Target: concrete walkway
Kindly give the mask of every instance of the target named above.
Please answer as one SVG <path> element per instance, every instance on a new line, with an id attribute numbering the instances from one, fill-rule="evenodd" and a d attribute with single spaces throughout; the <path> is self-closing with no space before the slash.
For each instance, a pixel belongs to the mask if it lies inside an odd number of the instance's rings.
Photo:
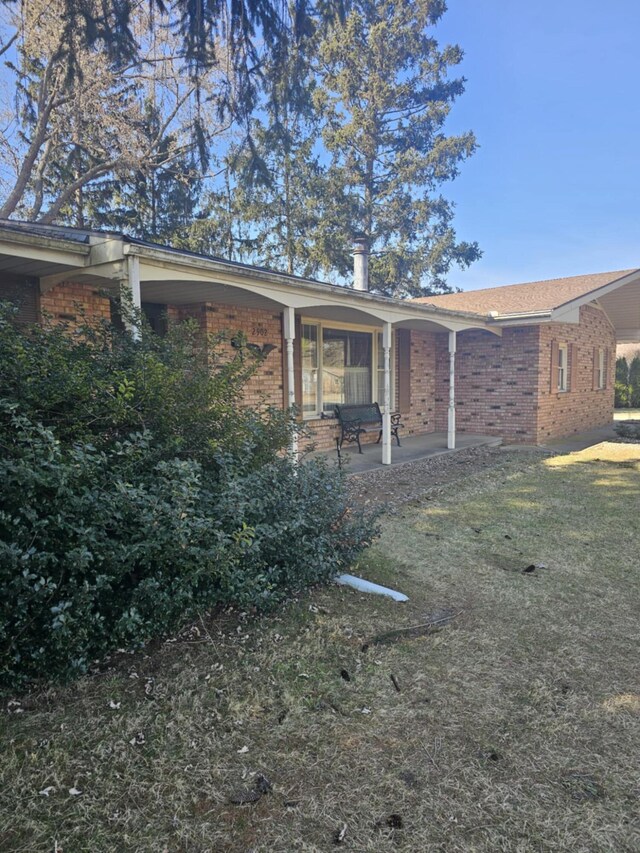
<path id="1" fill-rule="evenodd" d="M 558 453 L 569 453 L 579 451 L 605 441 L 609 441 L 617 438 L 614 428 L 614 423 L 612 420 L 611 424 L 601 427 L 555 440 L 544 445 L 546 447 Z"/>
<path id="2" fill-rule="evenodd" d="M 398 447 L 393 441 L 392 448 L 392 466 L 413 462 L 440 455 L 454 453 L 458 450 L 474 447 L 487 446 L 498 446 L 503 442 L 499 437 L 469 434 L 458 434 L 456 438 L 456 450 L 447 449 L 447 432 L 437 432 L 424 435 L 401 437 L 402 446 Z M 343 445 L 342 456 L 346 471 L 350 474 L 361 473 L 382 468 L 381 458 L 382 446 L 376 443 L 363 445 L 363 453 L 359 454 L 355 445 Z M 337 459 L 336 451 L 322 451 L 323 454 Z"/>

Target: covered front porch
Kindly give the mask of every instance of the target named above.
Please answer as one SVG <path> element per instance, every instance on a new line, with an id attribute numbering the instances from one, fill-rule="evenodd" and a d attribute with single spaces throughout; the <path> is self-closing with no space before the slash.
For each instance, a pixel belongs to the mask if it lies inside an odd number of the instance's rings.
<path id="1" fill-rule="evenodd" d="M 134 338 L 140 337 L 139 316 L 145 315 L 152 329 L 163 335 L 167 323 L 193 318 L 207 336 L 224 337 L 216 357 L 257 354 L 257 369 L 245 388 L 244 405 L 283 407 L 293 410 L 304 424 L 309 440 L 323 449 L 335 448 L 335 405 L 379 404 L 382 442 L 366 448 L 366 457 L 386 465 L 405 460 L 407 450 L 393 446 L 391 416 L 397 412 L 405 425 L 401 440 L 409 449 L 421 435 L 428 446 L 435 429 L 448 429 L 442 440 L 450 450 L 456 446 L 455 362 L 457 333 L 479 328 L 501 335 L 486 318 L 432 306 L 387 298 L 362 290 L 295 277 L 108 234 L 62 230 L 34 235 L 17 226 L 7 226 L 7 246 L 0 241 L 0 261 L 10 273 L 36 279 L 38 305 L 52 308 L 54 315 L 67 321 L 68 288 L 78 301 L 90 299 L 99 304 L 95 311 L 108 317 L 113 304 L 107 297 L 127 296 L 127 303 L 137 310 L 126 321 Z M 442 391 L 436 392 L 436 341 L 444 348 L 448 382 L 442 381 Z M 293 459 L 306 449 L 306 444 L 293 442 L 289 450 Z"/>
<path id="2" fill-rule="evenodd" d="M 438 442 L 431 444 L 435 421 L 435 345 L 438 334 L 447 341 L 449 381 L 445 399 L 437 405 L 446 408 L 447 431 L 441 438 L 445 449 L 456 448 L 455 363 L 457 333 L 470 329 L 490 329 L 483 318 L 393 299 L 366 292 L 205 258 L 194 259 L 157 247 L 128 245 L 126 250 L 126 278 L 118 284 L 129 288 L 136 304 L 206 304 L 208 330 L 215 315 L 228 326 L 243 326 L 249 339 L 265 337 L 273 353 L 258 379 L 264 388 L 271 381 L 282 390 L 282 405 L 296 410 L 317 448 L 335 450 L 334 404 L 378 402 L 382 415 L 382 442 L 367 447 L 366 456 L 373 464 L 391 465 L 393 461 L 405 461 L 408 450 L 413 447 L 418 456 L 438 452 Z M 393 445 L 391 431 L 391 414 L 398 411 L 406 424 L 407 449 Z M 295 459 L 305 446 L 294 441 L 289 451 Z M 279 318 L 279 333 L 271 326 Z M 423 445 L 413 443 L 420 438 L 427 442 Z"/>
<path id="3" fill-rule="evenodd" d="M 487 446 L 499 446 L 503 439 L 493 436 L 464 433 L 457 435 L 454 449 L 448 446 L 448 435 L 445 431 L 432 433 L 413 435 L 402 438 L 400 447 L 394 446 L 390 464 L 394 466 L 416 462 L 429 458 L 471 448 Z M 362 454 L 358 453 L 357 446 L 343 444 L 340 462 L 348 474 L 359 474 L 379 468 L 381 463 L 381 451 L 380 444 L 371 443 L 362 445 Z M 323 456 L 339 460 L 336 448 L 332 450 L 313 451 L 308 457 Z"/>

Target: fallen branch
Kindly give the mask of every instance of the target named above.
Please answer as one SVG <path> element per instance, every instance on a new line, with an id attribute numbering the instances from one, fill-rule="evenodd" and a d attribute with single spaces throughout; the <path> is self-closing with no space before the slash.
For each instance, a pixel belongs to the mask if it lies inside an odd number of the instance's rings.
<path id="1" fill-rule="evenodd" d="M 425 623 L 404 628 L 396 629 L 377 635 L 372 638 L 362 646 L 362 651 L 366 651 L 370 645 L 380 645 L 388 644 L 406 639 L 412 639 L 433 634 L 442 630 L 454 619 L 461 615 L 464 612 L 461 610 L 454 614 L 446 616 L 436 620 L 431 620 Z"/>

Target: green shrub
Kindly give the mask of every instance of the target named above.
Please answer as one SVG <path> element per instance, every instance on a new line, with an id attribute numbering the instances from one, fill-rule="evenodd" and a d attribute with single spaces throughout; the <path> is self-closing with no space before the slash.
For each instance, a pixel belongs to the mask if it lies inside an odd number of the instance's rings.
<path id="1" fill-rule="evenodd" d="M 616 409 L 623 408 L 628 408 L 630 404 L 630 390 L 628 385 L 620 381 L 616 380 L 615 385 L 615 399 L 614 406 Z"/>
<path id="2" fill-rule="evenodd" d="M 171 325 L 165 338 L 154 334 L 143 317 L 134 313 L 130 319 L 140 326 L 143 334 L 140 341 L 106 323 L 86 324 L 74 332 L 62 325 L 24 329 L 13 322 L 13 307 L 0 304 L 0 398 L 18 403 L 21 414 L 52 429 L 60 442 L 89 441 L 102 449 L 134 432 L 151 431 L 159 458 L 182 457 L 196 459 L 205 467 L 215 466 L 218 453 L 228 451 L 258 466 L 271 459 L 280 448 L 286 446 L 296 425 L 285 411 L 263 406 L 261 413 L 241 405 L 243 389 L 256 368 L 257 360 L 239 349 L 232 360 L 220 356 L 220 337 L 204 336 L 195 320 Z"/>
<path id="3" fill-rule="evenodd" d="M 622 438 L 634 440 L 640 440 L 640 421 L 636 420 L 627 420 L 625 421 L 617 421 L 614 427 L 616 433 Z"/>
<path id="4" fill-rule="evenodd" d="M 252 368 L 237 357 L 232 364 L 200 362 L 193 329 L 177 330 L 170 341 L 155 341 L 147 334 L 139 344 L 119 339 L 107 328 L 71 337 L 57 331 L 19 330 L 5 317 L 0 326 L 0 360 L 13 353 L 10 371 L 0 381 L 0 687 L 11 688 L 38 677 L 65 678 L 86 670 L 91 661 L 118 647 L 132 648 L 181 624 L 196 612 L 230 603 L 261 609 L 310 584 L 323 581 L 347 567 L 375 536 L 375 523 L 348 507 L 342 473 L 319 460 L 294 467 L 282 451 L 296 426 L 287 414 L 267 409 L 260 413 L 242 408 L 239 396 Z"/>
<path id="5" fill-rule="evenodd" d="M 629 404 L 631 408 L 640 408 L 640 356 L 635 356 L 632 360 L 629 366 L 629 375 L 630 397 Z"/>

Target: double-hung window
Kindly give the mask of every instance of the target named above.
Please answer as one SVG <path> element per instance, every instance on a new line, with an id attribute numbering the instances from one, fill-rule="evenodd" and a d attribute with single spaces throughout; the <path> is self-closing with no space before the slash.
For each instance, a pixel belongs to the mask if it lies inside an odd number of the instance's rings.
<path id="1" fill-rule="evenodd" d="M 568 344 L 559 344 L 558 349 L 558 358 L 557 371 L 558 375 L 557 384 L 557 390 L 560 392 L 565 392 L 568 388 Z"/>
<path id="2" fill-rule="evenodd" d="M 324 325 L 323 323 L 302 320 L 301 356 L 302 376 L 302 410 L 305 417 L 312 417 L 320 413 L 332 414 L 336 404 L 366 404 L 377 400 L 382 407 L 384 400 L 384 355 L 382 347 L 382 336 L 377 330 Z"/>

